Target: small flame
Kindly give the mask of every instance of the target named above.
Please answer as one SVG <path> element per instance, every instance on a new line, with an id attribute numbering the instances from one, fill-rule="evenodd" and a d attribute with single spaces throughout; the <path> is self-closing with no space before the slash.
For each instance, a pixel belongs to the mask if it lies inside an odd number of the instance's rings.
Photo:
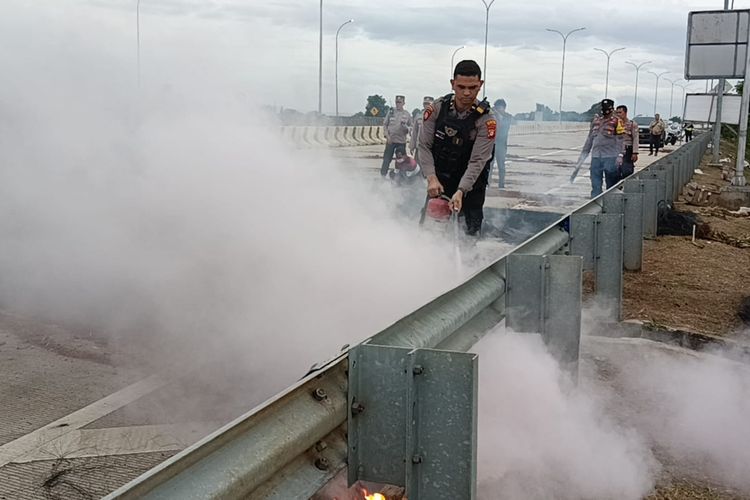
<path id="1" fill-rule="evenodd" d="M 385 496 L 380 493 L 378 493 L 368 494 L 367 490 L 363 488 L 362 492 L 365 500 L 387 500 Z"/>

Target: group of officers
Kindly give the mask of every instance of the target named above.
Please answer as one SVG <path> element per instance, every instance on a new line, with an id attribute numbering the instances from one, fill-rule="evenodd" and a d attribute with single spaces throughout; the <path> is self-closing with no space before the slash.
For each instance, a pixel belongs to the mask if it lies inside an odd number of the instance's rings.
<path id="1" fill-rule="evenodd" d="M 499 100 L 493 110 L 486 100 L 481 101 L 477 98 L 483 84 L 481 69 L 474 60 L 463 60 L 456 65 L 451 83 L 453 92 L 437 99 L 425 96 L 422 116 L 412 125 L 412 115 L 404 109 L 405 100 L 403 96 L 396 96 L 396 108 L 387 114 L 384 125 L 387 140 L 380 175 L 387 176 L 394 154 L 405 153 L 408 131 L 413 128 L 409 147 L 418 162 L 427 181 L 427 194 L 429 198 L 445 197 L 449 199 L 450 209 L 463 215 L 468 235 L 479 235 L 483 219 L 483 207 L 493 159 L 497 158 L 500 188 L 504 187 L 505 159 L 508 133 L 512 118 L 505 110 L 505 101 Z M 601 194 L 603 182 L 608 189 L 622 178 L 631 174 L 638 159 L 638 125 L 628 118 L 626 105 L 615 106 L 611 99 L 603 99 L 601 103 L 601 113 L 595 116 L 579 159 L 579 165 L 591 154 L 591 197 Z"/>

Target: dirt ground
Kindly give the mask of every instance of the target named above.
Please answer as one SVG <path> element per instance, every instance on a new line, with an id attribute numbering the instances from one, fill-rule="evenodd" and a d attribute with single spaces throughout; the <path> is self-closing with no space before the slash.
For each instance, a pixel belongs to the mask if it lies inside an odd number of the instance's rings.
<path id="1" fill-rule="evenodd" d="M 623 319 L 637 319 L 659 326 L 700 333 L 717 335 L 750 344 L 750 325 L 744 323 L 739 314 L 742 302 L 750 297 L 750 215 L 735 213 L 715 205 L 715 195 L 708 206 L 690 205 L 681 197 L 674 205 L 674 211 L 697 216 L 695 242 L 691 236 L 660 236 L 644 243 L 643 267 L 641 272 L 625 273 L 623 296 Z M 660 486 L 646 500 L 694 499 L 699 500 L 733 500 L 747 497 L 709 482 L 704 478 L 698 479 L 666 473 L 660 482 Z M 715 192 L 729 183 L 721 178 L 721 168 L 708 165 L 710 158 L 707 154 L 692 181 Z"/>
<path id="2" fill-rule="evenodd" d="M 624 319 L 638 319 L 656 324 L 685 330 L 724 336 L 733 336 L 750 327 L 743 324 L 738 312 L 743 299 L 750 297 L 750 214 L 741 215 L 717 206 L 696 206 L 688 204 L 681 198 L 675 204 L 674 211 L 696 215 L 698 220 L 696 241 L 692 242 L 692 236 L 660 236 L 644 243 L 643 271 L 625 274 L 623 297 Z M 700 168 L 703 174 L 694 174 L 693 181 L 716 190 L 729 183 L 721 179 L 721 168 L 707 165 L 710 157 L 705 157 Z"/>

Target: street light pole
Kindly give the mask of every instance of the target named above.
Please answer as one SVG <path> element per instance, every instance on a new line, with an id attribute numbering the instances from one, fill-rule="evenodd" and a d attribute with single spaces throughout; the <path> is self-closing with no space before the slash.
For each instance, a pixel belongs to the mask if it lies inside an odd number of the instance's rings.
<path id="1" fill-rule="evenodd" d="M 482 70 L 484 79 L 484 91 L 483 93 L 485 97 L 486 95 L 487 84 L 486 86 L 487 79 L 487 72 L 486 68 L 487 56 L 488 34 L 489 15 L 489 11 L 495 0 L 491 0 L 488 4 L 486 0 L 481 0 L 485 6 L 486 10 L 485 39 L 484 48 L 484 59 L 483 66 Z"/>
<path id="2" fill-rule="evenodd" d="M 139 12 L 140 8 L 140 1 L 142 0 L 137 0 L 136 9 L 136 22 L 137 44 L 137 82 L 138 88 L 140 88 L 141 80 L 140 52 L 140 16 Z"/>
<path id="3" fill-rule="evenodd" d="M 682 107 L 681 118 L 684 123 L 685 119 L 684 115 L 685 113 L 685 95 L 687 90 L 688 90 L 687 86 L 679 83 L 674 84 L 682 89 Z"/>
<path id="4" fill-rule="evenodd" d="M 348 24 L 354 22 L 354 19 L 350 19 L 342 24 L 338 27 L 336 34 L 335 41 L 335 106 L 336 116 L 339 117 L 339 110 L 338 87 L 338 40 L 339 34 L 342 28 Z"/>
<path id="5" fill-rule="evenodd" d="M 318 106 L 318 115 L 322 114 L 322 50 L 323 28 L 323 0 L 320 0 L 319 21 L 319 65 Z"/>
<path id="6" fill-rule="evenodd" d="M 669 114 L 668 119 L 671 119 L 672 115 L 673 97 L 674 87 L 676 83 L 676 80 L 674 80 L 667 78 L 663 78 L 667 81 L 670 82 L 671 86 L 670 97 Z"/>
<path id="7" fill-rule="evenodd" d="M 456 53 L 465 48 L 465 46 L 461 46 L 454 50 L 454 51 L 451 58 L 450 77 L 452 80 L 453 78 L 453 72 L 455 67 L 454 64 L 454 60 Z"/>
<path id="8" fill-rule="evenodd" d="M 562 110 L 563 94 L 564 76 L 565 58 L 567 38 L 573 33 L 579 31 L 586 30 L 585 26 L 580 28 L 574 29 L 565 34 L 557 30 L 546 28 L 546 31 L 553 32 L 558 34 L 562 37 L 563 41 L 562 61 L 561 74 L 560 94 L 559 101 L 559 122 L 562 122 Z"/>
<path id="9" fill-rule="evenodd" d="M 605 98 L 609 97 L 608 96 L 608 81 L 609 75 L 610 61 L 611 55 L 618 51 L 625 50 L 625 46 L 620 48 L 614 49 L 612 51 L 608 52 L 602 49 L 598 48 L 594 48 L 594 50 L 601 52 L 607 57 L 606 73 L 605 86 Z"/>
<path id="10" fill-rule="evenodd" d="M 636 71 L 635 88 L 635 92 L 633 110 L 633 117 L 638 116 L 636 115 L 637 105 L 637 96 L 639 77 L 639 72 L 642 66 L 651 63 L 651 61 L 646 61 L 636 65 L 635 63 L 628 61 L 625 63 L 634 67 Z"/>
<path id="11" fill-rule="evenodd" d="M 656 115 L 657 111 L 658 88 L 659 83 L 659 79 L 664 75 L 669 73 L 668 71 L 664 71 L 664 72 L 658 74 L 654 72 L 650 71 L 647 72 L 657 77 L 656 78 L 655 94 L 654 101 L 654 116 Z"/>

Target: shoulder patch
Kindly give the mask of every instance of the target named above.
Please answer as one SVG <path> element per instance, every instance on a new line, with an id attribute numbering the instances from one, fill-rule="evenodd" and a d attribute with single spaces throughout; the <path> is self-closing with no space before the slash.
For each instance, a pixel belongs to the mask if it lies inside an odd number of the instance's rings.
<path id="1" fill-rule="evenodd" d="M 427 121 L 434 111 L 432 104 L 430 104 L 425 110 L 423 114 L 423 120 Z"/>
<path id="2" fill-rule="evenodd" d="M 487 136 L 489 139 L 493 139 L 496 137 L 497 127 L 497 121 L 493 119 L 486 121 L 487 132 Z"/>

